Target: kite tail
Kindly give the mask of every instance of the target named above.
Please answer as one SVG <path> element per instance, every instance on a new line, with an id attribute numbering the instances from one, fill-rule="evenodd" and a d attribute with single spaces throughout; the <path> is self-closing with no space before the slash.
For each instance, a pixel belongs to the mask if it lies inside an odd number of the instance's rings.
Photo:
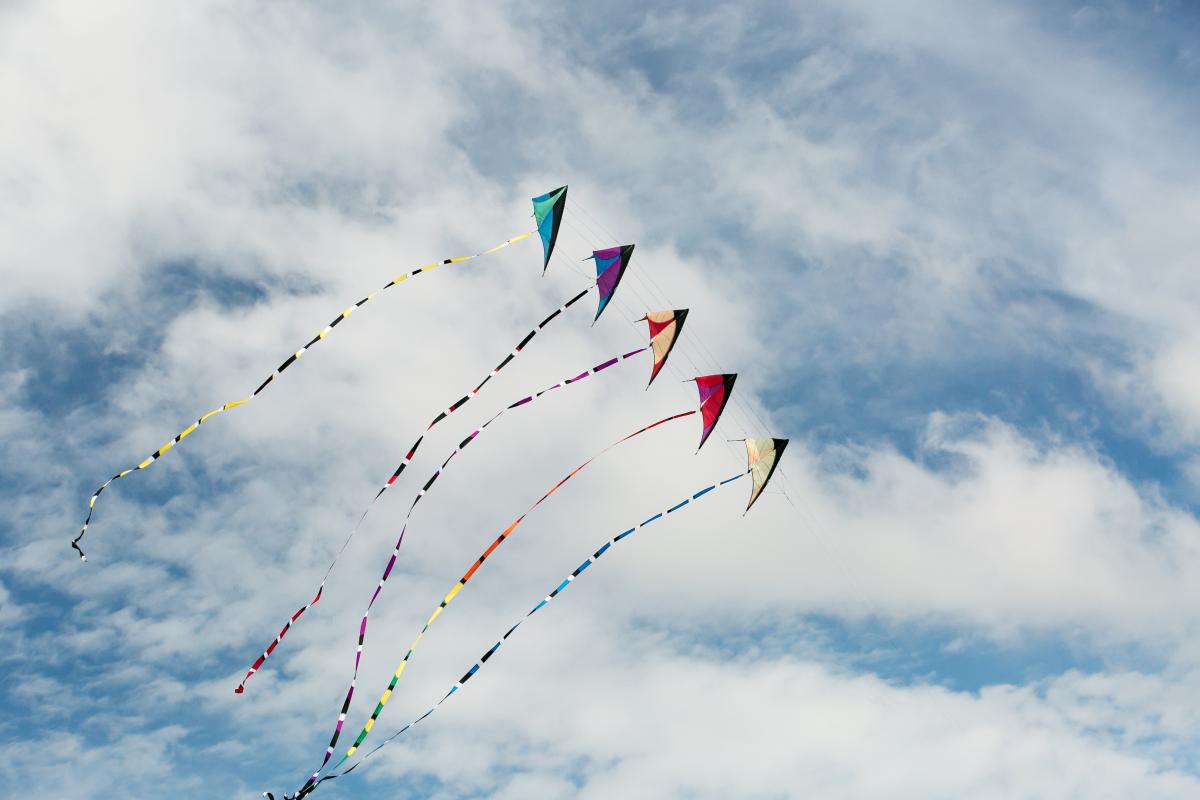
<path id="1" fill-rule="evenodd" d="M 243 693 L 247 682 L 270 656 L 291 627 L 307 609 L 320 601 L 325 584 L 324 580 L 320 585 L 316 594 L 313 599 L 296 611 L 284 625 L 273 641 L 255 661 L 234 691 L 237 695 Z"/>
<path id="2" fill-rule="evenodd" d="M 573 377 L 566 378 L 545 389 L 511 403 L 463 439 L 418 492 L 405 517 L 405 527 L 419 501 L 423 498 L 451 461 L 489 426 L 505 412 L 526 405 L 550 391 L 578 382 L 609 367 L 645 351 L 646 346 L 607 360 Z M 243 693 L 246 683 L 270 656 L 293 625 L 305 611 L 321 599 L 325 583 L 338 559 L 358 530 L 374 503 L 374 499 L 364 512 L 328 569 L 312 601 L 298 610 L 287 622 L 274 640 L 252 665 L 239 685 L 234 691 L 239 694 Z M 390 573 L 403 539 L 403 531 L 394 548 L 391 558 L 362 618 L 354 678 L 347 696 L 347 705 L 353 693 L 353 685 L 362 648 L 368 614 Z M 336 745 L 338 735 L 336 732 L 330 747 Z M 406 458 L 406 463 L 411 459 L 415 445 Z"/>
<path id="3" fill-rule="evenodd" d="M 348 774 L 385 746 L 430 716 L 450 697 L 458 691 L 483 668 L 488 661 L 525 621 L 554 600 L 585 571 L 612 548 L 644 527 L 677 511 L 720 487 L 744 477 L 747 473 L 743 472 L 699 490 L 677 503 L 609 539 L 598 548 L 502 635 L 450 688 L 435 705 L 394 733 L 370 751 L 359 761 L 343 772 L 324 776 L 317 780 L 315 774 L 295 795 L 295 800 L 301 800 L 311 794 L 322 783 Z M 351 755 L 351 751 L 336 765 L 335 769 Z"/>
<path id="4" fill-rule="evenodd" d="M 426 428 L 426 434 L 447 417 L 463 407 L 468 402 L 476 396 L 485 385 L 522 352 L 532 339 L 557 317 L 596 288 L 595 284 L 573 296 L 544 319 L 532 330 L 523 337 L 510 353 L 506 355 L 500 363 L 472 390 L 434 417 Z M 376 499 L 396 482 L 414 457 L 422 442 L 425 434 L 422 434 L 410 449 L 404 460 L 397 468 L 376 495 Z"/>
<path id="5" fill-rule="evenodd" d="M 696 410 L 690 410 L 669 416 L 641 428 L 611 444 L 575 468 L 553 486 L 500 534 L 473 563 L 433 611 L 416 637 L 395 671 L 374 710 L 353 744 L 334 768 L 335 769 L 351 757 L 369 734 L 379 716 L 391 697 L 414 652 L 433 623 L 482 565 L 485 560 L 501 546 L 531 512 L 539 506 L 567 482 L 599 457 L 623 443 L 669 422 L 696 414 Z M 314 784 L 329 757 L 328 751 L 322 766 L 304 783 L 305 788 Z M 529 397 L 513 404 L 510 408 L 528 403 Z M 333 746 L 340 735 L 340 726 L 335 732 Z M 580 380 L 594 370 L 570 380 Z M 642 350 L 638 350 L 621 357 L 626 358 Z M 611 365 L 616 360 L 611 360 L 600 367 Z M 538 395 L 556 387 L 551 387 Z"/>
<path id="6" fill-rule="evenodd" d="M 82 560 L 86 562 L 86 557 L 79 543 L 87 532 L 98 497 L 112 482 L 133 472 L 147 468 L 194 431 L 212 416 L 245 404 L 256 397 L 287 369 L 317 343 L 325 339 L 331 331 L 358 309 L 375 298 L 380 293 L 409 279 L 441 266 L 466 262 L 498 251 L 514 243 L 533 235 L 537 231 L 529 231 L 510 238 L 500 244 L 472 255 L 450 258 L 435 262 L 431 262 L 399 276 L 347 308 L 302 347 L 284 360 L 254 391 L 249 397 L 229 402 L 203 415 L 191 425 L 136 466 L 118 473 L 103 484 L 89 499 L 87 516 L 79 534 L 72 540 L 71 545 L 79 554 Z"/>
<path id="7" fill-rule="evenodd" d="M 226 403 L 221 406 L 206 413 L 134 467 L 123 470 L 109 479 L 97 489 L 89 499 L 87 515 L 79 533 L 70 544 L 79 554 L 82 561 L 86 562 L 87 558 L 79 544 L 85 535 L 91 522 L 97 500 L 107 487 L 115 481 L 131 473 L 147 468 L 192 433 L 201 425 L 212 417 L 225 411 L 248 403 L 253 397 L 251 397 Z"/>
<path id="8" fill-rule="evenodd" d="M 513 402 L 463 439 L 417 493 L 405 517 L 405 530 L 415 508 L 450 462 L 486 428 L 506 411 L 526 406 L 534 400 L 555 389 L 575 383 L 646 350 L 645 347 L 609 359 L 573 377 L 565 379 L 543 390 Z M 397 541 L 381 578 L 374 591 L 360 622 L 354 669 L 342 708 L 321 765 L 305 784 L 313 782 L 330 759 L 340 737 L 355 689 L 364 645 L 369 612 L 380 595 L 396 561 L 404 536 L 403 530 Z M 485 554 L 448 595 L 429 618 L 397 668 L 387 691 L 377 706 L 365 730 L 369 732 L 404 670 L 414 651 L 428 629 L 482 562 Z M 512 525 L 490 549 L 489 553 L 535 508 L 575 474 L 601 454 L 597 454 L 560 481 Z M 605 449 L 602 454 L 616 445 L 669 420 L 694 413 L 688 412 L 661 421 L 632 434 Z M 350 750 L 351 754 L 366 735 L 360 733 L 360 738 Z"/>

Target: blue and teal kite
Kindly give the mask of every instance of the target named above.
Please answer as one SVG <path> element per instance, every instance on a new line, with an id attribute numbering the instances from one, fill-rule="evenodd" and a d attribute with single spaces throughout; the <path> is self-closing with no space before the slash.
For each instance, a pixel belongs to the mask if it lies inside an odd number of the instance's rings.
<path id="1" fill-rule="evenodd" d="M 537 229 L 543 245 L 544 255 L 544 272 L 550 260 L 556 241 L 565 208 L 568 187 L 564 186 L 532 199 Z"/>

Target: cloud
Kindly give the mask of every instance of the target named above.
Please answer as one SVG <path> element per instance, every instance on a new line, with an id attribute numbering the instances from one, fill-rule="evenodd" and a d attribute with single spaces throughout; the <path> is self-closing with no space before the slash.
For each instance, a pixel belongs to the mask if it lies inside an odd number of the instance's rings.
<path id="1" fill-rule="evenodd" d="M 1195 182 L 1186 91 L 1138 59 L 1147 43 L 1180 68 L 1194 69 L 1169 21 L 1118 31 L 1119 6 L 1067 15 L 1021 6 L 723 6 L 326 8 L 129 3 L 98 12 L 60 3 L 6 6 L 0 30 L 0 262 L 0 339 L 8 355 L 0 385 L 4 563 L 0 610 L 14 682 L 0 697 L 10 764 L 32 750 L 50 755 L 5 777 L 14 790 L 74 798 L 191 790 L 235 798 L 299 781 L 325 744 L 351 664 L 356 620 L 378 576 L 409 494 L 462 435 L 502 404 L 641 343 L 644 310 L 687 305 L 694 311 L 668 374 L 645 393 L 646 365 L 626 364 L 501 421 L 454 463 L 418 513 L 372 628 L 353 726 L 434 604 L 490 540 L 561 475 L 622 434 L 695 403 L 684 377 L 736 368 L 743 377 L 722 430 L 696 458 L 693 420 L 666 426 L 597 461 L 534 514 L 431 631 L 385 721 L 421 713 L 495 636 L 609 535 L 743 466 L 738 444 L 719 440 L 767 430 L 795 437 L 781 479 L 743 522 L 740 484 L 629 542 L 514 640 L 471 687 L 343 792 L 426 796 L 1181 796 L 1195 794 L 1194 741 L 1196 517 L 1173 490 L 1195 438 L 1192 331 Z M 426 444 L 422 459 L 370 517 L 317 605 L 241 698 L 231 693 L 245 666 L 311 591 L 341 538 L 428 418 L 484 375 L 534 323 L 587 282 L 578 259 L 617 238 L 640 243 L 617 303 L 593 329 L 575 308 Z M 528 197 L 566 180 L 573 189 L 558 258 L 542 279 L 532 241 L 382 294 L 254 403 L 216 420 L 161 462 L 105 493 L 83 571 L 65 546 L 96 483 L 146 454 L 214 404 L 241 397 L 350 302 L 424 260 L 476 251 L 525 229 Z M 1019 660 L 1047 639 L 1064 643 L 1068 666 L 1026 665 L 967 689 L 946 674 L 946 641 Z M 1129 439 L 1164 459 L 1147 466 L 1111 444 Z"/>
<path id="2" fill-rule="evenodd" d="M 927 685 L 898 686 L 831 665 L 787 658 L 725 658 L 711 652 L 680 653 L 612 623 L 581 616 L 576 609 L 535 632 L 522 630 L 483 673 L 446 704 L 445 716 L 402 746 L 380 752 L 370 784 L 391 776 L 427 776 L 437 782 L 426 796 L 450 797 L 484 793 L 499 783 L 498 797 L 509 796 L 523 785 L 543 785 L 549 797 L 673 796 L 748 797 L 820 794 L 833 797 L 1068 796 L 1183 796 L 1195 790 L 1195 780 L 1162 762 L 1148 743 L 1136 744 L 1144 731 L 1127 728 L 1118 704 L 1132 701 L 1134 692 L 1080 691 L 1088 680 L 1072 674 L 1036 687 L 993 686 L 975 695 Z M 1135 685 L 1145 676 L 1115 676 L 1096 680 Z"/>

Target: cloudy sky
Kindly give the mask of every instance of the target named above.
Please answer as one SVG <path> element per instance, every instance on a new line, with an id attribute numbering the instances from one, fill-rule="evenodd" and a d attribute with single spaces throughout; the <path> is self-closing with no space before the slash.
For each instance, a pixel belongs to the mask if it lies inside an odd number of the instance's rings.
<path id="1" fill-rule="evenodd" d="M 689 306 L 689 325 L 667 373 L 646 393 L 644 357 L 504 417 L 457 459 L 414 514 L 397 568 L 376 608 L 347 737 L 356 733 L 423 619 L 489 541 L 567 471 L 624 433 L 696 403 L 688 376 L 737 370 L 737 400 L 699 456 L 695 418 L 668 424 L 607 454 L 535 512 L 430 630 L 369 741 L 379 740 L 430 706 L 501 633 L 608 537 L 744 466 L 743 435 L 791 436 L 783 472 L 748 517 L 740 481 L 624 542 L 525 627 L 437 714 L 318 797 L 1177 798 L 1200 796 L 1200 279 L 1199 16 L 1189 2 L 880 2 L 360 4 L 14 2 L 0 4 L 0 547 L 0 795 L 59 798 L 248 797 L 294 790 L 321 760 L 352 668 L 357 625 L 414 492 L 461 438 L 506 403 L 643 343 L 645 310 Z M 365 307 L 252 404 L 216 418 L 159 463 L 112 486 L 99 503 L 83 566 L 68 547 L 98 483 L 140 460 L 214 404 L 243 397 L 345 306 L 421 262 L 479 251 L 530 228 L 529 197 L 566 182 L 572 188 L 557 254 L 544 278 L 536 240 L 398 287 Z M 311 610 L 240 697 L 231 690 L 287 617 L 310 596 L 345 534 L 429 418 L 474 385 L 536 322 L 588 283 L 584 256 L 621 241 L 639 245 L 616 302 L 593 328 L 591 298 L 564 315 L 471 404 L 433 432 L 405 479 L 378 504 Z"/>

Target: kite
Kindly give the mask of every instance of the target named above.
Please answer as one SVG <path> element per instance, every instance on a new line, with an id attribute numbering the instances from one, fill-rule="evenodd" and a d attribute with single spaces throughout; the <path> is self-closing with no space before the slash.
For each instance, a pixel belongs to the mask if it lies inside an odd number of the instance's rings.
<path id="1" fill-rule="evenodd" d="M 745 442 L 747 453 L 748 469 L 752 477 L 752 489 L 750 498 L 744 513 L 749 511 L 769 482 L 789 441 L 788 439 L 770 438 L 746 438 Z"/>
<path id="2" fill-rule="evenodd" d="M 287 369 L 327 336 L 353 313 L 383 292 L 409 279 L 426 273 L 440 266 L 464 263 L 494 253 L 531 236 L 536 232 L 542 236 L 544 248 L 544 271 L 549 261 L 565 205 L 566 186 L 534 199 L 534 216 L 538 223 L 538 231 L 528 231 L 512 237 L 494 247 L 471 255 L 444 259 L 429 263 L 396 277 L 378 290 L 369 294 L 344 310 L 307 343 L 288 357 L 247 397 L 225 403 L 202 415 L 194 422 L 135 466 L 118 472 L 102 484 L 89 498 L 87 515 L 79 533 L 71 542 L 71 547 L 77 551 L 82 561 L 86 562 L 86 556 L 80 545 L 89 528 L 98 498 L 113 482 L 130 474 L 147 468 L 193 433 L 210 418 L 248 403 L 257 397 Z M 542 230 L 547 221 L 550 225 L 546 231 Z"/>
<path id="3" fill-rule="evenodd" d="M 593 322 L 599 319 L 613 295 L 623 276 L 636 245 L 621 245 L 616 247 L 594 251 L 590 258 L 595 260 L 597 279 L 597 285 L 599 289 L 599 305 Z"/>
<path id="4" fill-rule="evenodd" d="M 729 478 L 701 489 L 675 504 L 609 539 L 579 565 L 548 594 L 539 601 L 489 648 L 478 659 L 451 687 L 435 705 L 391 735 L 373 749 L 361 760 L 343 772 L 310 779 L 293 795 L 284 795 L 284 800 L 302 800 L 317 789 L 321 783 L 347 775 L 382 748 L 434 713 L 448 698 L 456 693 L 483 668 L 488 661 L 524 622 L 555 599 L 585 571 L 616 545 L 635 534 L 638 530 L 679 510 L 719 488 L 742 478 L 747 473 L 740 473 Z M 391 690 L 390 686 L 380 706 L 385 702 Z M 271 793 L 263 793 L 269 798 L 274 798 Z M 348 757 L 356 748 L 351 748 Z"/>
<path id="5" fill-rule="evenodd" d="M 703 427 L 701 440 L 698 449 L 702 448 L 705 442 L 715 427 L 731 395 L 737 374 L 719 374 L 694 378 L 700 394 Z"/>
<path id="6" fill-rule="evenodd" d="M 601 456 L 623 443 L 669 422 L 696 414 L 694 409 L 666 417 L 637 430 L 611 444 L 578 466 L 558 482 L 503 531 L 473 563 L 430 615 L 396 669 L 387 688 L 380 698 L 373 712 L 353 744 L 342 758 L 333 768 L 335 769 L 351 757 L 368 735 L 392 695 L 414 652 L 433 623 L 472 577 L 487 558 L 511 535 L 527 516 L 573 477 Z M 354 694 L 367 620 L 367 612 L 361 619 L 358 647 L 356 651 L 354 675 L 348 689 L 330 742 L 325 752 L 321 766 L 309 778 L 305 785 L 312 783 L 329 762 L 336 747 Z M 403 530 L 371 601 L 373 604 L 394 564 L 404 535 Z"/>
<path id="7" fill-rule="evenodd" d="M 417 493 L 405 517 L 399 537 L 395 544 L 389 561 L 361 620 L 356 665 L 356 673 L 365 637 L 368 615 L 381 591 L 394 565 L 410 519 L 416 506 L 446 469 L 451 460 L 470 444 L 489 426 L 507 411 L 525 406 L 553 390 L 579 382 L 633 356 L 646 351 L 649 347 L 643 347 L 609 359 L 573 377 L 566 378 L 536 393 L 522 398 L 506 406 L 463 439 Z M 312 600 L 292 615 L 271 643 L 255 661 L 233 692 L 242 694 L 248 681 L 272 654 L 292 627 L 304 612 L 321 599 L 324 587 L 337 558 L 335 557 Z M 369 505 L 359 520 L 359 525 L 370 509 Z M 358 529 L 356 525 L 350 539 Z"/>
<path id="8" fill-rule="evenodd" d="M 544 255 L 544 274 L 554 249 L 565 208 L 567 193 L 567 185 L 537 197 L 533 198 L 534 214 L 537 229 L 543 245 Z"/>
<path id="9" fill-rule="evenodd" d="M 662 311 L 649 312 L 641 319 L 648 322 L 653 358 L 652 374 L 647 385 L 647 390 L 663 367 L 681 332 L 688 313 L 688 308 Z"/>

